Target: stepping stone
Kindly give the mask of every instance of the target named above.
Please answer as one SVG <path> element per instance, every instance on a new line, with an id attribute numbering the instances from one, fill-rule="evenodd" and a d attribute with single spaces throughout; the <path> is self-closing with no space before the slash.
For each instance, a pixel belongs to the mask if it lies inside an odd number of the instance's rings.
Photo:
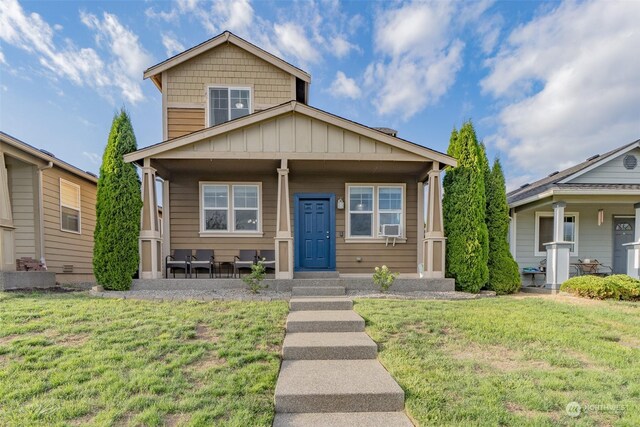
<path id="1" fill-rule="evenodd" d="M 291 311 L 316 310 L 351 310 L 353 306 L 353 303 L 351 299 L 346 297 L 297 297 L 290 300 L 290 307 Z"/>
<path id="2" fill-rule="evenodd" d="M 364 332 L 365 321 L 357 314 L 351 310 L 320 310 L 316 311 L 293 311 L 288 315 L 286 326 L 287 333 L 302 332 Z"/>
<path id="3" fill-rule="evenodd" d="M 343 427 L 347 426 L 352 427 L 413 427 L 413 425 L 407 416 L 402 412 L 370 412 L 362 413 L 355 412 L 351 413 L 282 413 L 276 414 L 272 427 Z"/>
<path id="4" fill-rule="evenodd" d="M 391 376 L 377 360 L 283 360 L 275 392 L 275 408 L 278 413 L 356 412 L 385 412 L 402 411 L 404 407 L 404 392 Z"/>
<path id="5" fill-rule="evenodd" d="M 365 332 L 323 332 L 321 333 L 290 333 L 286 334 L 283 346 L 283 359 L 288 360 L 337 360 L 341 359 L 345 360 L 360 359 L 376 359 L 377 353 L 377 345 Z"/>
<path id="6" fill-rule="evenodd" d="M 344 296 L 346 292 L 344 287 L 334 286 L 317 287 L 313 286 L 307 286 L 303 287 L 293 287 L 291 296 Z"/>

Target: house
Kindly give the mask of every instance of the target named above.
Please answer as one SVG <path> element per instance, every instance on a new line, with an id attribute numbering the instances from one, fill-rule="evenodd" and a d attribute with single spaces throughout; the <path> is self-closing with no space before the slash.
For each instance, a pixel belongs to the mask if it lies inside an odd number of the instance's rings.
<path id="1" fill-rule="evenodd" d="M 531 184 L 526 184 L 508 194 L 511 220 L 510 243 L 512 253 L 521 268 L 536 267 L 545 259 L 547 270 L 546 279 L 549 286 L 556 287 L 573 274 L 590 273 L 609 273 L 638 275 L 638 252 L 640 237 L 640 166 L 640 139 L 607 153 L 590 157 L 581 163 L 562 171 L 553 172 L 548 176 Z M 596 259 L 602 266 L 590 265 Z"/>
<path id="2" fill-rule="evenodd" d="M 228 32 L 224 33 L 150 68 L 143 73 L 162 93 L 162 120 L 164 141 L 126 155 L 124 160 L 141 166 L 143 181 L 143 212 L 140 238 L 142 278 L 161 278 L 163 259 L 177 249 L 215 249 L 216 261 L 232 261 L 241 249 L 276 250 L 276 278 L 292 278 L 295 272 L 370 276 L 375 266 L 384 264 L 408 277 L 443 277 L 445 242 L 442 224 L 440 177 L 442 169 L 457 163 L 450 156 L 400 138 L 393 130 L 368 127 L 309 105 L 310 74 Z M 154 183 L 157 176 L 163 179 L 163 240 L 155 208 L 157 199 Z"/>
<path id="3" fill-rule="evenodd" d="M 57 158 L 51 153 L 36 148 L 0 131 L 0 273 L 16 271 L 16 261 L 25 258 L 44 261 L 49 272 L 55 272 L 54 282 L 69 283 L 94 282 L 92 263 L 97 177 L 93 174 L 79 169 Z M 34 275 L 22 285 L 31 287 Z"/>

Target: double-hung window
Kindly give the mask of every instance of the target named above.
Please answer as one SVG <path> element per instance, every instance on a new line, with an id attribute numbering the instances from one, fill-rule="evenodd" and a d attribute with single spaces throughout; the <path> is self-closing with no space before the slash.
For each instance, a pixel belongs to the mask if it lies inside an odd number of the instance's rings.
<path id="1" fill-rule="evenodd" d="M 378 189 L 378 227 L 380 235 L 382 234 L 384 225 L 395 225 L 402 226 L 403 202 L 403 188 L 396 186 L 380 186 Z"/>
<path id="2" fill-rule="evenodd" d="M 230 183 L 201 183 L 200 187 L 201 201 L 201 232 L 214 234 L 236 232 L 240 233 L 253 232 L 260 232 L 261 228 L 260 219 L 260 184 Z"/>
<path id="3" fill-rule="evenodd" d="M 80 186 L 71 182 L 70 182 L 60 178 L 60 194 L 61 230 L 69 232 L 80 233 L 81 231 L 80 217 L 81 213 L 81 204 L 80 199 L 81 195 L 80 190 Z"/>
<path id="4" fill-rule="evenodd" d="M 554 220 L 553 213 L 549 212 L 536 212 L 535 219 L 536 219 L 535 228 L 535 256 L 545 256 L 546 250 L 545 243 L 553 242 L 553 236 Z M 563 228 L 563 241 L 574 242 L 570 249 L 570 256 L 577 256 L 578 217 L 578 213 L 568 213 L 564 215 Z"/>
<path id="5" fill-rule="evenodd" d="M 367 238 L 371 239 L 382 238 L 384 225 L 398 225 L 404 238 L 404 205 L 405 189 L 404 185 L 388 184 L 347 184 L 347 205 L 348 209 L 347 216 L 347 237 L 352 239 Z"/>
<path id="6" fill-rule="evenodd" d="M 251 89 L 244 87 L 209 87 L 208 91 L 209 103 L 209 126 L 213 126 L 247 115 L 251 113 Z"/>
<path id="7" fill-rule="evenodd" d="M 349 189 L 349 203 L 350 237 L 373 237 L 374 209 L 374 187 L 368 186 L 351 186 Z"/>

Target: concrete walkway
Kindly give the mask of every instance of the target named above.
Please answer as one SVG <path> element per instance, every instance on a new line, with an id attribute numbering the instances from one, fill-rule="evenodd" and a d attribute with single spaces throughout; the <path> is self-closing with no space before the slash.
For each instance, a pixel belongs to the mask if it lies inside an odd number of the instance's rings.
<path id="1" fill-rule="evenodd" d="M 353 304 L 351 299 L 345 296 L 345 287 L 293 287 L 283 349 L 283 361 L 276 387 L 275 396 L 276 417 L 273 425 L 277 427 L 309 426 L 328 427 L 338 426 L 397 427 L 408 427 L 413 425 L 404 413 L 404 392 L 382 365 L 376 360 L 377 346 L 364 331 L 364 320 L 352 310 Z"/>

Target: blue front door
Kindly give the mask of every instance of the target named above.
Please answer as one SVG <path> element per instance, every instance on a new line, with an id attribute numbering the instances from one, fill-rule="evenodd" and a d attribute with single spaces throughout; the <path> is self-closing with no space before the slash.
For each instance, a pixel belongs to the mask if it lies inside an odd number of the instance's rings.
<path id="1" fill-rule="evenodd" d="M 299 195 L 297 206 L 296 240 L 296 266 L 298 270 L 331 270 L 335 268 L 333 256 L 334 252 L 334 243 L 333 222 L 335 217 L 332 211 L 330 197 L 307 198 Z"/>

